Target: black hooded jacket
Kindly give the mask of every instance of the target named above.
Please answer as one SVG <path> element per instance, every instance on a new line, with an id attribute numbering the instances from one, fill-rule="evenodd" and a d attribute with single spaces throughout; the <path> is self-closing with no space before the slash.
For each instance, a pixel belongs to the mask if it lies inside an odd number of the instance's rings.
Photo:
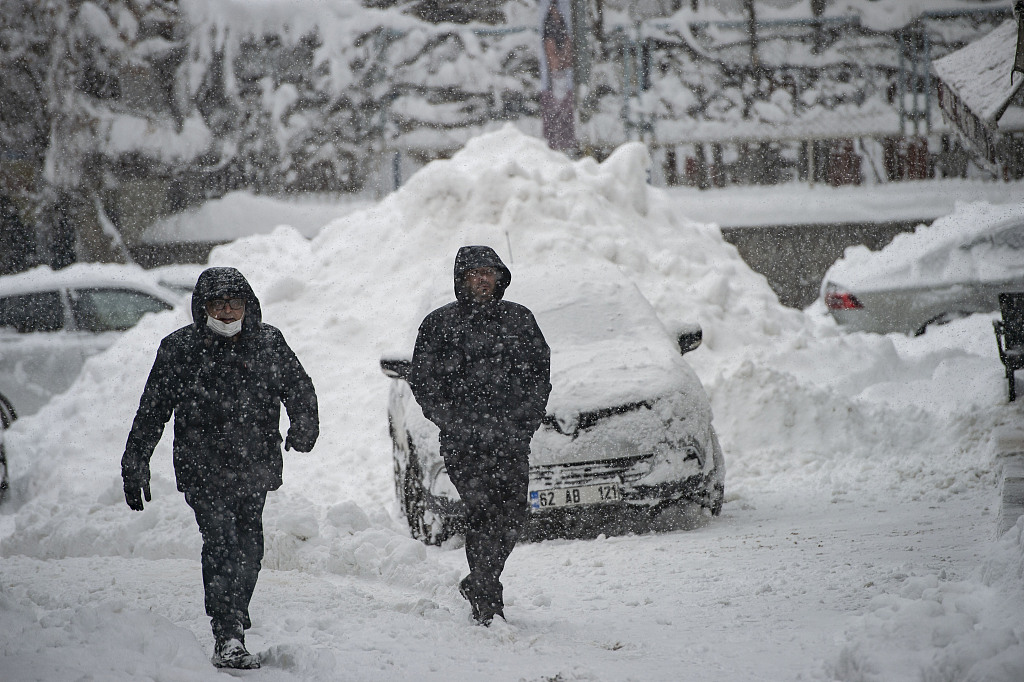
<path id="1" fill-rule="evenodd" d="M 466 445 L 511 437 L 529 439 L 542 422 L 550 389 L 550 350 L 532 313 L 525 306 L 502 299 L 512 275 L 492 248 L 484 246 L 465 246 L 460 249 L 455 259 L 454 276 L 456 300 L 430 313 L 420 325 L 409 380 L 413 393 L 425 416 L 440 428 L 443 440 L 450 439 Z M 488 265 L 499 270 L 494 301 L 484 304 L 473 302 L 465 286 L 465 272 Z"/>
<path id="2" fill-rule="evenodd" d="M 163 338 L 143 393 L 122 460 L 122 475 L 126 483 L 148 483 L 149 460 L 168 419 L 174 414 L 173 461 L 179 491 L 213 491 L 226 486 L 255 491 L 273 490 L 281 486 L 283 465 L 279 424 L 282 401 L 289 416 L 288 445 L 304 453 L 311 450 L 319 434 L 317 397 L 311 380 L 278 329 L 263 322 L 260 303 L 243 275 L 234 268 L 207 268 L 199 277 L 191 301 L 193 323 Z M 241 333 L 231 339 L 220 336 L 207 327 L 206 301 L 225 296 L 239 296 L 246 301 Z"/>

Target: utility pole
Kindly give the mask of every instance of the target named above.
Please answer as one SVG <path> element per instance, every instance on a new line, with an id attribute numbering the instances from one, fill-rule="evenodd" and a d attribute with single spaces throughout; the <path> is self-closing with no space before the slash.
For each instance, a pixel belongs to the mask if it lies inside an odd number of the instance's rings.
<path id="1" fill-rule="evenodd" d="M 814 28 L 815 34 L 813 51 L 816 54 L 822 51 L 825 45 L 825 39 L 823 27 L 821 19 L 824 14 L 826 6 L 825 0 L 811 0 L 810 5 L 811 10 L 814 21 Z"/>
<path id="2" fill-rule="evenodd" d="M 754 0 L 744 0 L 744 4 L 748 15 L 748 28 L 750 51 L 750 56 L 751 68 L 755 74 L 760 71 L 760 67 L 757 50 L 757 24 Z"/>

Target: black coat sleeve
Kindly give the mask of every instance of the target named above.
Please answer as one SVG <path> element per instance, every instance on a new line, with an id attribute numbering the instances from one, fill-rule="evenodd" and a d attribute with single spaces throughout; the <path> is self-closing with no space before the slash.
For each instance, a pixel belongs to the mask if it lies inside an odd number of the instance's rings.
<path id="1" fill-rule="evenodd" d="M 153 452 L 173 411 L 183 383 L 182 378 L 183 364 L 179 359 L 172 336 L 162 341 L 141 398 L 126 445 L 121 464 L 123 480 L 127 483 L 147 483 L 149 462 Z"/>
<path id="2" fill-rule="evenodd" d="M 534 316 L 528 310 L 523 309 L 524 317 L 520 324 L 522 329 L 516 371 L 520 401 L 513 407 L 512 414 L 513 420 L 531 434 L 538 429 L 545 415 L 548 398 L 551 390 L 550 375 L 550 349 Z"/>
<path id="3" fill-rule="evenodd" d="M 452 350 L 446 342 L 440 316 L 436 312 L 427 316 L 419 327 L 408 381 L 415 399 L 422 409 L 424 416 L 444 431 L 450 428 L 454 419 L 452 397 L 447 387 L 449 373 L 455 368 L 445 366 L 452 363 Z"/>
<path id="4" fill-rule="evenodd" d="M 300 452 L 309 452 L 314 447 L 319 435 L 318 401 L 313 383 L 297 357 L 279 332 L 277 332 L 278 346 L 276 354 L 281 372 L 281 398 L 287 412 L 290 423 L 286 443 Z"/>

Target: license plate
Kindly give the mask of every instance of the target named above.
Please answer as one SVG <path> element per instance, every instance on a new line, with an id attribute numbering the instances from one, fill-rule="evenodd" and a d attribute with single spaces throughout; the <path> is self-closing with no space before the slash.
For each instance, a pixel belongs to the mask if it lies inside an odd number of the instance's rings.
<path id="1" fill-rule="evenodd" d="M 530 491 L 530 505 L 533 510 L 539 510 L 552 508 L 612 502 L 619 500 L 619 489 L 617 485 L 608 484 L 568 488 L 536 490 Z"/>

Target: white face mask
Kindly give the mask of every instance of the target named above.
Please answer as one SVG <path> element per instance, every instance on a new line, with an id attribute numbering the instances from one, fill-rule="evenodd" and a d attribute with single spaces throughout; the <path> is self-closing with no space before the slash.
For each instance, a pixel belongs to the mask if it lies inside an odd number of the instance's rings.
<path id="1" fill-rule="evenodd" d="M 219 335 L 226 337 L 230 337 L 234 336 L 240 332 L 242 327 L 242 319 L 229 323 L 223 322 L 209 315 L 207 317 L 207 326 Z"/>

